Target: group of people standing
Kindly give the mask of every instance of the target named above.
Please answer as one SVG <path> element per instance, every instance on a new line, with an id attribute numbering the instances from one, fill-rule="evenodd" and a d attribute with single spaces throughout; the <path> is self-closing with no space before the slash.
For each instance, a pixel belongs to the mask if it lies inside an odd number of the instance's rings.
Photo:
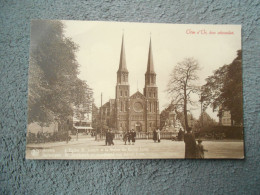
<path id="1" fill-rule="evenodd" d="M 153 134 L 153 138 L 154 142 L 156 142 L 160 143 L 161 136 L 160 135 L 160 129 L 156 129 L 158 130 L 154 129 Z"/>
<path id="2" fill-rule="evenodd" d="M 203 159 L 204 157 L 204 152 L 208 150 L 205 150 L 202 144 L 202 140 L 197 140 L 198 143 L 196 143 L 195 137 L 191 130 L 191 128 L 188 128 L 186 133 L 184 134 L 185 152 L 185 158 L 188 159 Z M 127 142 L 128 142 L 129 145 L 132 144 L 134 145 L 136 140 L 136 133 L 133 128 L 131 131 L 126 131 L 123 136 L 123 140 L 126 146 Z M 106 135 L 105 144 L 111 146 L 109 145 L 114 145 L 114 141 L 115 135 L 111 130 L 107 130 Z M 156 142 L 160 143 L 161 136 L 160 133 L 160 129 L 154 129 L 153 134 L 153 138 L 154 142 Z"/>
<path id="3" fill-rule="evenodd" d="M 105 146 L 106 145 L 110 145 L 108 146 L 113 145 L 114 145 L 113 139 L 115 138 L 115 134 L 110 130 L 108 129 L 106 132 Z"/>
<path id="4" fill-rule="evenodd" d="M 198 145 L 196 142 L 195 137 L 191 130 L 191 128 L 188 128 L 187 131 L 188 132 L 184 134 L 185 150 L 185 158 L 190 159 L 204 159 L 204 152 L 208 150 L 205 150 L 202 144 L 202 140 L 198 140 Z"/>
<path id="5" fill-rule="evenodd" d="M 134 146 L 136 139 L 136 133 L 133 129 L 130 131 L 125 132 L 125 134 L 123 136 L 123 140 L 125 143 L 126 146 L 127 141 L 130 146 L 131 142 Z M 114 145 L 114 141 L 113 141 L 115 137 L 115 135 L 112 130 L 109 130 L 109 128 L 106 132 L 105 137 L 105 145 L 110 145 L 108 146 Z"/>
<path id="6" fill-rule="evenodd" d="M 123 137 L 123 142 L 124 140 L 126 146 L 127 140 L 129 145 L 131 144 L 131 141 L 134 146 L 136 139 L 136 131 L 135 133 L 134 129 L 133 129 L 130 131 L 125 132 L 124 136 Z"/>

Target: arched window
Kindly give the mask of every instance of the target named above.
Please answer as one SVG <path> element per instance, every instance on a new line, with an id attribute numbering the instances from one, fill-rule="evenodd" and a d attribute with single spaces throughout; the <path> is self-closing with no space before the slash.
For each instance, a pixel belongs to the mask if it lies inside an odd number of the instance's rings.
<path id="1" fill-rule="evenodd" d="M 150 112 L 152 112 L 152 103 L 150 101 L 149 105 L 150 103 Z"/>
<path id="2" fill-rule="evenodd" d="M 154 102 L 154 112 L 156 112 L 156 108 L 157 108 L 156 102 Z"/>
<path id="3" fill-rule="evenodd" d="M 123 111 L 123 102 L 121 102 L 121 106 L 120 110 Z"/>
<path id="4" fill-rule="evenodd" d="M 122 96 L 122 91 L 120 91 L 120 96 Z"/>

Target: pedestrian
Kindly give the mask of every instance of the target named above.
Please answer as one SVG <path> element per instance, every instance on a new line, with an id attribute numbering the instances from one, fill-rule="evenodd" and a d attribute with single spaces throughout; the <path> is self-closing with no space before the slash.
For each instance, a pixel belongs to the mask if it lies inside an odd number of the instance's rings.
<path id="1" fill-rule="evenodd" d="M 155 143 L 157 140 L 157 133 L 155 129 L 154 128 L 153 135 L 153 139 Z"/>
<path id="2" fill-rule="evenodd" d="M 109 143 L 109 130 L 106 130 L 105 137 L 105 145 L 108 145 Z"/>
<path id="3" fill-rule="evenodd" d="M 202 140 L 199 139 L 198 141 L 197 148 L 197 158 L 200 159 L 204 159 L 204 152 L 208 152 L 208 150 L 204 149 L 204 146 L 202 144 Z"/>
<path id="4" fill-rule="evenodd" d="M 128 143 L 130 146 L 132 138 L 131 133 L 132 132 L 128 131 Z"/>
<path id="5" fill-rule="evenodd" d="M 181 128 L 180 127 L 178 134 L 178 141 L 182 141 L 183 139 L 183 132 Z"/>
<path id="6" fill-rule="evenodd" d="M 113 139 L 115 138 L 115 134 L 110 130 L 110 145 L 114 145 Z"/>
<path id="7" fill-rule="evenodd" d="M 160 129 L 158 128 L 156 132 L 157 134 L 157 140 L 159 144 L 160 142 Z"/>
<path id="8" fill-rule="evenodd" d="M 126 131 L 123 136 L 123 141 L 125 142 L 125 146 L 128 139 L 128 131 Z"/>
<path id="9" fill-rule="evenodd" d="M 187 134 L 186 132 L 184 136 L 185 148 L 185 158 L 189 159 L 193 159 L 196 158 L 196 143 L 194 134 L 192 133 L 191 128 L 188 127 L 187 130 Z"/>
<path id="10" fill-rule="evenodd" d="M 37 134 L 36 138 L 37 136 L 37 143 L 41 142 L 40 141 L 40 132 L 38 130 Z"/>
<path id="11" fill-rule="evenodd" d="M 134 129 L 132 129 L 131 136 L 133 146 L 135 143 L 136 135 L 136 131 L 135 133 Z"/>
<path id="12" fill-rule="evenodd" d="M 70 142 L 69 141 L 69 123 L 70 125 L 69 119 L 67 119 L 67 123 L 65 124 L 66 138 L 66 143 Z"/>

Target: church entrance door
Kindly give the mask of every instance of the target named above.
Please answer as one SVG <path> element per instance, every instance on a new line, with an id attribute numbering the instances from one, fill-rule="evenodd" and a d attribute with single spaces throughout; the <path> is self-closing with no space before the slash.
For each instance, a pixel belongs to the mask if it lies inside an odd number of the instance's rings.
<path id="1" fill-rule="evenodd" d="M 138 132 L 142 130 L 142 128 L 141 123 L 137 122 L 135 125 L 135 131 Z"/>

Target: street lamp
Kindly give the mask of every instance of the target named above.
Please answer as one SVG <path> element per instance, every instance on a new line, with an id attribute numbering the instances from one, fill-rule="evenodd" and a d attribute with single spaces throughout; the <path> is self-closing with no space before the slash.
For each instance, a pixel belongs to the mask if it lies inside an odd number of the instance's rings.
<path id="1" fill-rule="evenodd" d="M 203 119 L 203 114 L 204 110 L 203 106 L 204 96 L 202 94 L 202 86 L 200 89 L 200 95 L 201 109 L 201 127 L 203 127 L 203 122 L 204 124 Z"/>

